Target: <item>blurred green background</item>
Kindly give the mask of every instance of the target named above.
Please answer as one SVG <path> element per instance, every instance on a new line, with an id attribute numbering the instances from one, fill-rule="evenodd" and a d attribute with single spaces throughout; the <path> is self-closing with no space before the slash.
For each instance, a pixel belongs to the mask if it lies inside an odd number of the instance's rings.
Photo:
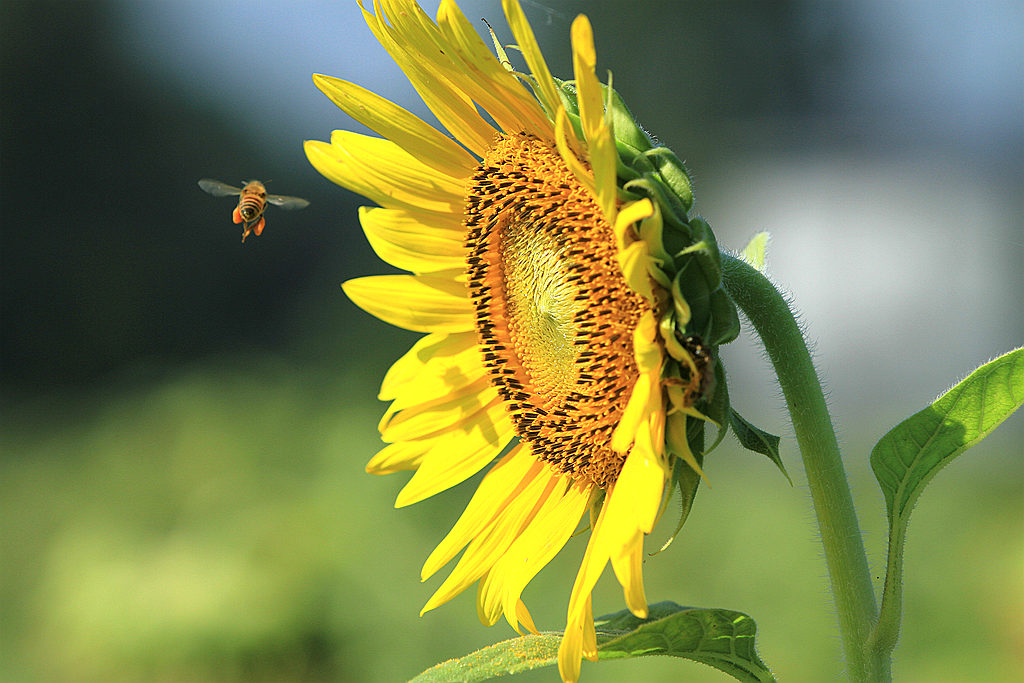
<path id="1" fill-rule="evenodd" d="M 416 614 L 441 578 L 419 584 L 418 569 L 473 492 L 470 484 L 405 510 L 391 508 L 406 475 L 372 478 L 362 468 L 378 447 L 376 383 L 416 336 L 371 319 L 341 296 L 340 281 L 385 270 L 365 244 L 354 213 L 362 199 L 329 184 L 305 163 L 300 141 L 357 126 L 314 89 L 309 74 L 322 72 L 356 81 L 431 118 L 365 27 L 354 2 L 5 2 L 0 3 L 0 326 L 0 681 L 33 681 L 401 681 L 437 662 L 513 635 L 506 625 L 485 628 L 476 621 L 473 591 L 420 619 Z M 697 205 L 727 248 L 740 248 L 757 230 L 771 230 L 769 269 L 800 307 L 830 393 L 872 567 L 881 575 L 885 540 L 884 506 L 866 458 L 875 439 L 979 364 L 1023 342 L 1024 202 L 1024 11 L 1016 2 L 523 2 L 555 74 L 569 75 L 568 28 L 574 14 L 588 12 L 595 26 L 599 60 L 642 123 L 687 161 L 695 177 Z M 735 405 L 750 419 L 782 434 L 793 488 L 769 464 L 727 441 L 706 463 L 713 487 L 702 489 L 686 528 L 670 549 L 645 563 L 648 598 L 744 610 L 759 623 L 759 652 L 782 681 L 833 680 L 844 670 L 821 555 L 802 471 L 777 392 L 755 344 L 745 338 L 724 351 Z M 912 517 L 907 555 L 906 619 L 893 670 L 904 681 L 1000 681 L 1024 678 L 1024 429 L 1019 415 L 936 478 Z M 301 213 L 270 212 L 264 236 L 240 244 L 229 201 L 206 196 L 195 184 L 200 177 L 271 180 L 270 191 L 307 197 L 313 204 Z M 525 596 L 541 629 L 559 629 L 585 539 L 575 539 L 528 589 Z M 727 679 L 695 664 L 652 659 L 584 666 L 584 681 Z M 486 17 L 510 43 L 497 1 L 460 3 L 469 18 Z M 594 594 L 598 614 L 624 607 L 610 574 Z M 555 680 L 551 669 L 518 680 Z"/>

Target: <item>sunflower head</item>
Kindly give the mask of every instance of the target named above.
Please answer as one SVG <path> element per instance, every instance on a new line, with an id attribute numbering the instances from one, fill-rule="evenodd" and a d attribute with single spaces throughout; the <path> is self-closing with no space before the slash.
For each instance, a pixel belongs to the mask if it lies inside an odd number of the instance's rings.
<path id="1" fill-rule="evenodd" d="M 489 467 L 471 503 L 423 567 L 424 579 L 463 553 L 423 611 L 427 611 L 477 582 L 480 619 L 491 625 L 503 615 L 515 628 L 535 629 L 521 595 L 530 579 L 561 549 L 590 510 L 590 538 L 570 599 L 559 666 L 565 681 L 578 679 L 581 656 L 597 657 L 590 593 L 604 567 L 611 562 L 632 612 L 642 617 L 647 611 L 640 569 L 644 538 L 653 528 L 674 485 L 691 501 L 700 478 L 706 421 L 727 425 L 728 401 L 717 347 L 737 336 L 736 310 L 722 286 L 718 248 L 708 223 L 690 216 L 693 200 L 689 176 L 677 157 L 642 131 L 614 89 L 598 82 L 590 23 L 581 15 L 571 25 L 574 80 L 554 80 L 516 0 L 504 0 L 505 14 L 527 69 L 520 73 L 497 42 L 497 57 L 451 0 L 442 0 L 435 20 L 409 0 L 378 0 L 363 17 L 447 131 L 446 135 L 391 102 L 341 79 L 316 75 L 315 82 L 342 109 L 383 137 L 336 131 L 329 142 L 306 142 L 308 159 L 324 176 L 380 205 L 359 211 L 362 227 L 378 255 L 409 274 L 365 277 L 344 283 L 352 301 L 383 320 L 427 335 L 393 365 L 383 381 L 379 398 L 392 402 L 379 424 L 386 447 L 367 465 L 370 472 L 416 471 L 397 499 L 404 506 L 447 489 Z"/>

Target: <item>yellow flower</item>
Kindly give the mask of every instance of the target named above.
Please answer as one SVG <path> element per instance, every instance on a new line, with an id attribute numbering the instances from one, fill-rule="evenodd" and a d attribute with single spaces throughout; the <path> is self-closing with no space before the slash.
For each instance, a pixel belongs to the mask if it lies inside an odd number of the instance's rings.
<path id="1" fill-rule="evenodd" d="M 450 488 L 492 465 L 457 523 L 428 558 L 421 573 L 425 580 L 462 552 L 460 559 L 422 611 L 433 609 L 477 582 L 479 618 L 490 626 L 503 616 L 518 631 L 536 628 L 520 596 L 530 580 L 556 555 L 590 510 L 591 535 L 570 598 L 558 667 L 565 682 L 579 679 L 581 657 L 598 657 L 590 593 L 609 561 L 634 615 L 647 613 L 641 569 L 643 541 L 658 519 L 676 455 L 698 467 L 687 446 L 686 414 L 700 416 L 693 407 L 708 368 L 697 364 L 667 319 L 684 327 L 689 308 L 657 268 L 665 259 L 659 206 L 617 188 L 617 150 L 606 109 L 609 93 L 597 80 L 592 32 L 586 16 L 576 17 L 571 30 L 576 95 L 552 78 L 517 0 L 503 2 L 506 16 L 531 75 L 517 74 L 488 48 L 452 0 L 442 0 L 435 22 L 410 0 L 379 0 L 363 17 L 454 140 L 398 106 L 351 83 L 317 74 L 315 84 L 341 108 L 384 138 L 334 131 L 330 143 L 310 141 L 304 146 L 309 160 L 324 176 L 380 205 L 359 210 L 362 227 L 379 257 L 411 274 L 364 277 L 344 283 L 345 294 L 366 311 L 401 328 L 427 333 L 386 374 L 378 397 L 391 403 L 379 425 L 386 447 L 367 464 L 370 473 L 416 470 L 395 503 L 406 506 Z"/>

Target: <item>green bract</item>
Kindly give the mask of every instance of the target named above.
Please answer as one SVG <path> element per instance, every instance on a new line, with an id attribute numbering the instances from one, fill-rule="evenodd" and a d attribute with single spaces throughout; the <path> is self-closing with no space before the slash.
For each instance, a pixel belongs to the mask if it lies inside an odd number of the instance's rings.
<path id="1" fill-rule="evenodd" d="M 651 275 L 672 297 L 663 308 L 659 325 L 669 358 L 663 373 L 685 385 L 693 376 L 694 368 L 689 365 L 696 344 L 707 351 L 710 365 L 698 371 L 710 374 L 711 380 L 702 380 L 702 394 L 691 413 L 715 424 L 719 432 L 710 447 L 706 447 L 704 422 L 696 419 L 687 420 L 686 436 L 669 434 L 669 449 L 681 457 L 687 449 L 699 466 L 703 466 L 703 456 L 720 443 L 727 429 L 732 429 L 744 448 L 767 456 L 785 473 L 777 448 L 779 438 L 761 430 L 739 415 L 730 405 L 725 369 L 718 355 L 718 347 L 737 338 L 740 328 L 737 307 L 722 282 L 721 254 L 713 230 L 703 218 L 690 215 L 694 201 L 691 179 L 680 158 L 670 149 L 656 142 L 638 123 L 619 94 L 608 85 L 603 86 L 607 122 L 611 124 L 615 139 L 620 198 L 628 202 L 647 197 L 657 207 L 656 220 L 645 220 L 638 229 L 647 243 L 664 245 Z M 691 468 L 677 463 L 673 470 L 673 483 L 682 496 L 678 530 L 687 516 L 701 478 Z M 583 139 L 575 82 L 558 80 L 558 92 L 578 138 Z M 679 438 L 685 438 L 686 444 L 678 443 Z"/>

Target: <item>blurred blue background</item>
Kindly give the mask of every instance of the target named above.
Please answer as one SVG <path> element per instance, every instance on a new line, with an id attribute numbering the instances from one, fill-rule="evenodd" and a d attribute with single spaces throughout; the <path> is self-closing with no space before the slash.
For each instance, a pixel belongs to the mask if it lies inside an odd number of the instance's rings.
<path id="1" fill-rule="evenodd" d="M 0 681 L 394 681 L 512 634 L 505 625 L 486 629 L 476 622 L 473 591 L 421 619 L 415 615 L 438 582 L 418 583 L 419 565 L 457 517 L 472 485 L 402 511 L 390 507 L 406 476 L 370 478 L 362 467 L 378 447 L 376 387 L 385 369 L 416 338 L 356 310 L 337 287 L 346 278 L 386 271 L 364 242 L 354 209 L 364 201 L 324 180 L 304 161 L 302 139 L 326 139 L 334 128 L 361 129 L 312 87 L 314 71 L 353 80 L 432 119 L 366 28 L 355 2 L 0 1 L 0 448 Z M 795 298 L 825 376 L 873 568 L 880 576 L 884 563 L 885 510 L 866 461 L 873 441 L 982 362 L 1024 342 L 1024 198 L 1024 10 L 1018 2 L 522 2 L 555 75 L 569 76 L 568 27 L 584 11 L 594 23 L 599 60 L 640 121 L 685 160 L 693 173 L 698 206 L 725 247 L 738 249 L 759 230 L 770 230 L 769 272 Z M 768 464 L 727 441 L 707 462 L 710 477 L 679 540 L 645 566 L 649 599 L 746 610 L 758 622 L 760 653 L 782 681 L 831 680 L 843 669 L 806 485 L 777 390 L 755 344 L 744 338 L 724 351 L 735 405 L 750 419 L 781 434 L 794 489 Z M 900 680 L 969 681 L 1024 678 L 1024 429 L 1019 415 L 935 479 L 914 514 L 908 543 L 905 629 L 893 669 Z M 200 177 L 270 180 L 270 192 L 307 197 L 313 204 L 300 213 L 269 212 L 265 234 L 240 246 L 230 200 L 210 198 L 195 185 Z M 524 595 L 541 628 L 559 629 L 585 539 L 575 539 Z M 584 667 L 585 680 L 727 680 L 697 665 L 654 659 Z M 488 18 L 504 43 L 512 42 L 497 1 L 460 2 L 469 19 Z M 624 607 L 615 581 L 607 575 L 594 596 L 598 614 Z M 520 680 L 553 680 L 551 669 Z"/>

